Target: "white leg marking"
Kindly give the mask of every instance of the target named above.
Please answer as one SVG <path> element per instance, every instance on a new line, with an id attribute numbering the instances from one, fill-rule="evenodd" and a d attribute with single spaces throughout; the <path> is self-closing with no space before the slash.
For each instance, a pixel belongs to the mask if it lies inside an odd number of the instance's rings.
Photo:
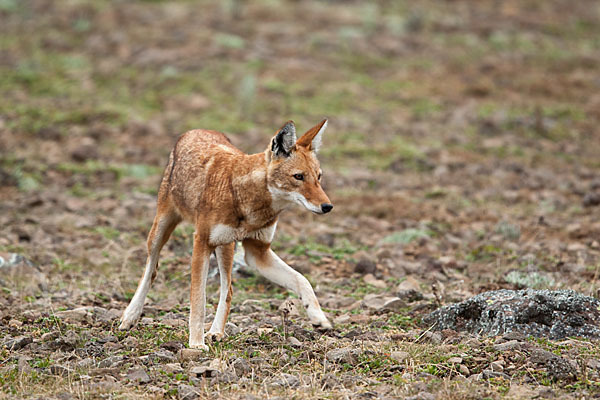
<path id="1" fill-rule="evenodd" d="M 164 219 L 159 222 L 152 242 L 143 276 L 130 303 L 123 314 L 119 328 L 121 330 L 128 330 L 135 324 L 141 315 L 146 297 L 152 282 L 152 277 L 155 272 L 157 266 L 160 249 L 161 241 L 170 221 Z"/>
<path id="2" fill-rule="evenodd" d="M 246 251 L 246 262 L 250 265 L 254 266 L 262 275 L 273 282 L 286 288 L 294 292 L 300 297 L 303 304 L 312 323 L 328 329 L 333 327 L 321 309 L 313 289 L 308 280 L 301 274 L 293 269 L 282 260 L 269 248 L 266 265 L 260 265 L 250 251 Z"/>
<path id="3" fill-rule="evenodd" d="M 189 347 L 208 350 L 208 346 L 205 345 L 204 331 L 204 323 L 206 311 L 205 307 L 206 303 L 206 284 L 209 266 L 210 253 L 201 255 L 202 259 L 198 262 L 202 262 L 198 285 L 195 293 L 191 293 L 190 299 L 191 305 L 190 309 L 189 328 Z M 194 244 L 194 251 L 196 251 L 196 247 L 199 244 Z M 192 292 L 194 289 L 194 285 L 192 281 Z M 194 274 L 193 267 L 192 265 L 192 274 Z"/>
<path id="4" fill-rule="evenodd" d="M 220 280 L 220 294 L 219 301 L 213 322 L 207 335 L 212 335 L 218 337 L 224 336 L 224 330 L 225 320 L 229 310 L 228 309 L 227 299 L 231 282 L 227 269 L 228 267 L 224 264 L 223 249 L 221 246 L 216 249 L 216 254 L 219 268 Z"/>

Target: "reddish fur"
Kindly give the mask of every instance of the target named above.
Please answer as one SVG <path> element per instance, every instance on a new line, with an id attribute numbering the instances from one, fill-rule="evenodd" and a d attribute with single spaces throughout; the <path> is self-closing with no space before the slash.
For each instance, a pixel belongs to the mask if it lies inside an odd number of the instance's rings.
<path id="1" fill-rule="evenodd" d="M 203 278 L 210 254 L 218 246 L 223 246 L 222 263 L 230 283 L 234 246 L 233 241 L 244 239 L 245 251 L 253 253 L 260 264 L 266 264 L 269 259 L 270 238 L 258 237 L 252 238 L 253 233 L 274 225 L 287 204 L 274 197 L 268 187 L 275 187 L 283 193 L 295 192 L 301 194 L 311 204 L 317 207 L 330 201 L 320 185 L 320 167 L 310 143 L 326 121 L 322 121 L 299 139 L 288 157 L 283 157 L 273 154 L 270 147 L 262 153 L 248 155 L 235 148 L 223 133 L 206 130 L 195 130 L 187 132 L 180 137 L 170 155 L 158 193 L 157 214 L 148 238 L 149 264 L 152 251 L 160 251 L 177 224 L 185 219 L 195 225 L 194 247 L 191 266 L 191 315 L 199 321 L 204 320 L 204 310 L 197 309 L 204 295 Z M 217 225 L 225 227 L 220 230 L 239 232 L 242 237 L 230 240 L 228 244 L 211 241 L 211 232 Z M 190 324 L 190 342 L 198 343 L 197 328 Z M 231 300 L 231 285 L 220 290 L 227 290 L 226 313 L 227 317 Z M 292 177 L 301 172 L 305 180 L 299 181 Z M 122 327 L 131 326 L 123 322 Z M 315 297 L 316 307 L 320 309 Z M 152 281 L 156 272 L 154 268 Z"/>

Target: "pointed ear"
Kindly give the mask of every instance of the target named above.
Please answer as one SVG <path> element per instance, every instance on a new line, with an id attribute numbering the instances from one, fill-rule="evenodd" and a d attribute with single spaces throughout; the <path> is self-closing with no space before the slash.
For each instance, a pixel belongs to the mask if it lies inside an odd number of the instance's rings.
<path id="1" fill-rule="evenodd" d="M 295 126 L 293 121 L 288 121 L 281 127 L 277 133 L 273 138 L 271 142 L 271 151 L 275 157 L 289 157 L 292 151 L 296 141 L 296 131 Z"/>
<path id="2" fill-rule="evenodd" d="M 322 137 L 323 133 L 327 127 L 327 121 L 329 120 L 325 119 L 307 131 L 296 143 L 296 145 L 301 146 L 313 151 L 318 152 L 321 145 Z"/>

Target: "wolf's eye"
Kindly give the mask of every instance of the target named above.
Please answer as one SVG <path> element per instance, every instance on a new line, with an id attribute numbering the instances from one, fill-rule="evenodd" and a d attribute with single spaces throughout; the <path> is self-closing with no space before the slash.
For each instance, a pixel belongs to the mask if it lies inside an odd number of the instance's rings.
<path id="1" fill-rule="evenodd" d="M 322 175 L 320 172 L 318 175 L 318 179 L 320 182 Z"/>
<path id="2" fill-rule="evenodd" d="M 293 177 L 297 180 L 301 181 L 304 180 L 304 175 L 302 174 L 294 174 Z"/>

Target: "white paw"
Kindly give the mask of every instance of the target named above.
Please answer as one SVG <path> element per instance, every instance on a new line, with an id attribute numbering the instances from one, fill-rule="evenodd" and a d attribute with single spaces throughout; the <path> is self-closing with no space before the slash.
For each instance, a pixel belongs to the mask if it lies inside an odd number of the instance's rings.
<path id="1" fill-rule="evenodd" d="M 206 344 L 202 343 L 194 343 L 196 344 L 189 343 L 189 347 L 194 349 L 198 349 L 206 351 L 210 350 L 209 349 L 209 348 Z"/>
<path id="2" fill-rule="evenodd" d="M 313 322 L 313 325 L 318 328 L 324 330 L 331 330 L 333 327 L 330 321 L 326 319 L 316 322 Z"/>
<path id="3" fill-rule="evenodd" d="M 120 330 L 128 330 L 132 328 L 135 325 L 136 321 L 135 319 L 132 319 L 124 317 L 121 319 L 121 323 L 118 328 Z"/>
<path id="4" fill-rule="evenodd" d="M 213 343 L 222 340 L 224 336 L 224 333 L 222 332 L 216 332 L 210 331 L 206 333 L 205 332 L 204 338 L 205 336 L 205 340 L 211 343 Z"/>

